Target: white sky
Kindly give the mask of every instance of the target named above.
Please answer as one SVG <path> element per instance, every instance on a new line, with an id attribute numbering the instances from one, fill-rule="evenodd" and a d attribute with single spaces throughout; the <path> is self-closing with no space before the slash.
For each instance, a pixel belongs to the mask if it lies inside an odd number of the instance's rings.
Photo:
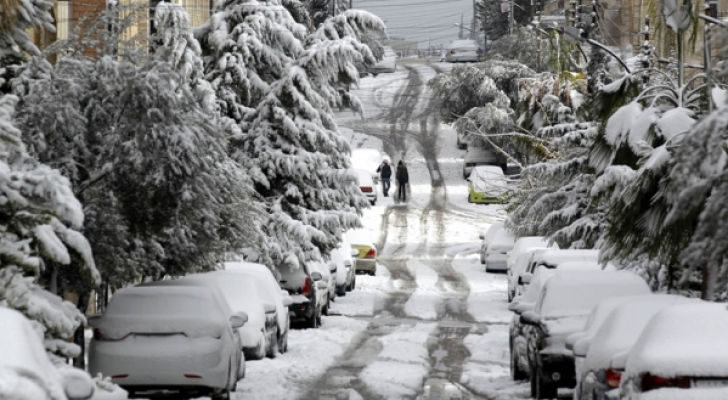
<path id="1" fill-rule="evenodd" d="M 441 44 L 446 45 L 457 38 L 460 29 L 453 24 L 460 22 L 463 15 L 466 27 L 470 27 L 473 14 L 473 0 L 353 0 L 353 8 L 370 11 L 385 20 L 390 37 L 402 38 L 419 42 L 419 48 L 424 49 L 428 46 L 428 41 L 433 45 Z"/>

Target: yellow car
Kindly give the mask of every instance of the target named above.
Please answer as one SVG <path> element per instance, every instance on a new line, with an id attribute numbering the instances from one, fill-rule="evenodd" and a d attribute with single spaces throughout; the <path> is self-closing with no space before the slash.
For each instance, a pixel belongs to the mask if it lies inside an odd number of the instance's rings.
<path id="1" fill-rule="evenodd" d="M 483 204 L 494 204 L 492 203 L 502 204 L 507 202 L 508 183 L 503 171 L 499 166 L 486 165 L 474 167 L 470 176 L 468 179 L 469 183 L 468 188 L 469 186 L 468 202 Z"/>

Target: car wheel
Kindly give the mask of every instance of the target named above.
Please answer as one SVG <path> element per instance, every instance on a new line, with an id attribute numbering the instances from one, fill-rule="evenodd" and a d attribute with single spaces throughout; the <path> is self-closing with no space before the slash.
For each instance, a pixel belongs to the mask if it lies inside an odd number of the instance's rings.
<path id="1" fill-rule="evenodd" d="M 327 299 L 327 303 L 326 304 L 322 309 L 322 313 L 323 315 L 328 316 L 330 304 L 330 299 Z"/>
<path id="2" fill-rule="evenodd" d="M 266 337 L 264 332 L 261 332 L 262 337 L 258 347 L 257 347 L 254 359 L 259 360 L 265 358 L 267 351 Z"/>
<path id="3" fill-rule="evenodd" d="M 513 297 L 513 292 L 509 290 L 508 293 L 508 301 L 509 303 L 512 302 L 514 295 Z"/>
<path id="4" fill-rule="evenodd" d="M 543 374 L 541 370 L 540 366 L 537 366 L 536 377 L 532 379 L 532 383 L 535 379 L 536 383 L 536 395 L 534 398 L 538 400 L 543 399 L 553 399 L 557 398 L 557 386 L 551 383 L 547 383 L 543 381 Z"/>
<path id="5" fill-rule="evenodd" d="M 317 314 L 316 321 L 316 326 L 317 328 L 321 326 L 322 320 L 322 316 L 320 310 Z"/>
<path id="6" fill-rule="evenodd" d="M 481 265 L 485 265 L 486 263 L 485 259 L 484 259 L 481 257 L 480 261 Z"/>
<path id="7" fill-rule="evenodd" d="M 230 395 L 230 390 L 226 389 L 220 389 L 218 390 L 214 390 L 211 395 L 211 400 L 229 400 L 231 396 Z"/>
<path id="8" fill-rule="evenodd" d="M 278 348 L 280 353 L 283 354 L 287 352 L 288 338 L 288 331 L 284 334 L 279 336 L 278 341 Z"/>
<path id="9" fill-rule="evenodd" d="M 527 379 L 526 374 L 522 371 L 520 369 L 517 358 L 517 355 L 515 351 L 511 350 L 510 370 L 511 376 L 514 380 L 518 381 L 519 380 L 523 380 Z"/>
<path id="10" fill-rule="evenodd" d="M 317 311 L 314 311 L 311 316 L 306 321 L 306 326 L 313 329 L 318 328 L 320 322 Z"/>

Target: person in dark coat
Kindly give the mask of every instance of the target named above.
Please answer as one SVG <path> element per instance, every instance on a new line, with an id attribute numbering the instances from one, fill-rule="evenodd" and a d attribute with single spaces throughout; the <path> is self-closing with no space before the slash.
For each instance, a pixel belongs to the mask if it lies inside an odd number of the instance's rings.
<path id="1" fill-rule="evenodd" d="M 409 179 L 408 175 L 408 171 L 404 163 L 400 160 L 397 167 L 396 174 L 396 179 L 398 183 L 399 199 L 406 202 L 406 189 Z"/>
<path id="2" fill-rule="evenodd" d="M 392 173 L 392 170 L 387 159 L 384 159 L 377 169 L 376 172 L 380 173 L 380 179 L 382 183 L 382 188 L 384 197 L 388 197 L 388 191 L 390 188 L 390 181 Z"/>

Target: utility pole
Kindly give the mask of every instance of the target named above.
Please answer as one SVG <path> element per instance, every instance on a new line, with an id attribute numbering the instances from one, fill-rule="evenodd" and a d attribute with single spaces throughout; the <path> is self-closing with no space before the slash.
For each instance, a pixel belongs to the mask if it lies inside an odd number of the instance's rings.
<path id="1" fill-rule="evenodd" d="M 476 32 L 476 19 L 477 15 L 476 4 L 476 0 L 473 0 L 473 15 L 471 31 L 471 38 L 476 41 L 477 41 Z"/>
<path id="2" fill-rule="evenodd" d="M 460 30 L 459 32 L 458 39 L 463 39 L 464 31 L 463 26 L 464 28 L 463 22 L 464 24 L 464 16 L 465 15 L 461 14 L 461 22 L 459 26 L 460 26 Z"/>

